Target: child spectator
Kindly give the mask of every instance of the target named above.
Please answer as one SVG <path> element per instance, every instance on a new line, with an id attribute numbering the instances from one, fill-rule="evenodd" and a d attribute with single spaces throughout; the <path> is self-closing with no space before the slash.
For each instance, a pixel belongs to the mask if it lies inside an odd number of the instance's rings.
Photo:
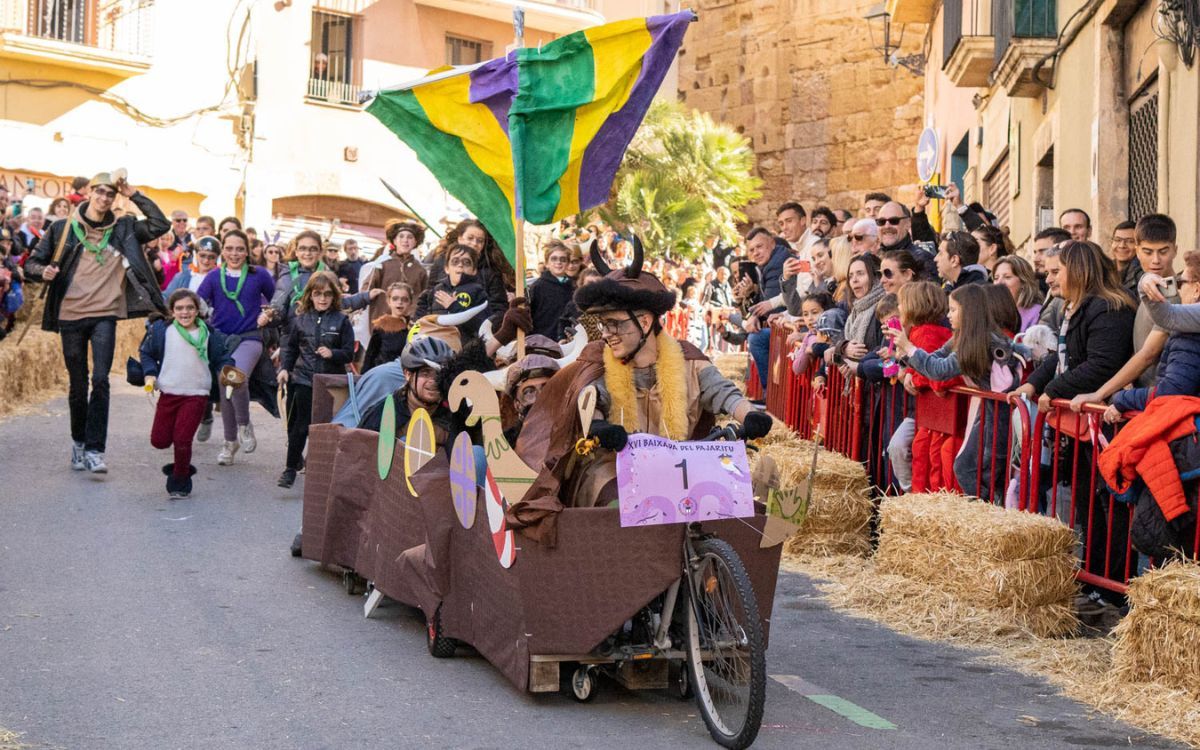
<path id="1" fill-rule="evenodd" d="M 340 310 L 342 293 L 339 281 L 332 272 L 319 271 L 312 274 L 302 293 L 281 350 L 280 370 L 277 375 L 279 385 L 287 387 L 287 422 L 288 440 L 286 465 L 277 482 L 279 487 L 290 488 L 294 483 L 297 472 L 301 466 L 311 420 L 312 400 L 312 379 L 315 374 L 340 374 L 353 357 L 354 337 L 349 318 Z"/>
<path id="2" fill-rule="evenodd" d="M 957 488 L 953 470 L 954 458 L 961 445 L 961 440 L 949 434 L 916 424 L 915 420 L 909 418 L 897 431 L 889 445 L 889 455 L 899 483 L 905 491 L 922 492 Z M 931 353 L 938 351 L 950 340 L 953 331 L 943 324 L 948 312 L 948 298 L 936 283 L 925 281 L 905 285 L 899 295 L 900 320 L 909 340 L 920 350 Z M 932 411 L 944 413 L 953 407 L 954 402 L 945 398 L 950 388 L 961 384 L 961 378 L 935 382 L 911 367 L 901 376 L 905 389 L 916 397 L 916 414 L 923 415 Z"/>
<path id="3" fill-rule="evenodd" d="M 801 319 L 804 330 L 792 335 L 800 337 L 796 340 L 799 345 L 791 354 L 793 374 L 798 375 L 804 374 L 815 357 L 813 349 L 818 342 L 818 320 L 825 311 L 835 308 L 836 304 L 831 294 L 822 292 L 806 295 L 800 307 Z"/>
<path id="4" fill-rule="evenodd" d="M 563 338 L 564 323 L 569 313 L 575 288 L 575 280 L 567 273 L 572 256 L 572 250 L 561 241 L 552 239 L 545 244 L 545 270 L 530 284 L 527 294 L 535 332 L 557 342 Z"/>
<path id="5" fill-rule="evenodd" d="M 867 382 L 875 385 L 866 395 L 868 422 L 866 434 L 868 470 L 871 476 L 882 477 L 881 465 L 885 451 L 895 437 L 895 432 L 906 422 L 905 415 L 912 413 L 911 399 L 899 382 L 899 366 L 895 356 L 894 342 L 885 336 L 886 345 L 882 350 L 869 352 L 858 364 L 852 361 L 847 364 L 850 372 Z M 900 327 L 899 309 L 896 294 L 887 294 L 875 305 L 875 314 L 883 332 Z M 912 444 L 911 430 L 907 436 L 900 436 L 901 443 Z"/>
<path id="6" fill-rule="evenodd" d="M 703 352 L 707 352 L 709 343 L 708 334 L 708 328 L 705 318 L 705 310 L 699 300 L 701 286 L 698 282 L 687 287 L 683 294 L 680 305 L 686 320 L 686 340 Z"/>
<path id="7" fill-rule="evenodd" d="M 817 334 L 813 347 L 812 356 L 823 361 L 812 381 L 815 390 L 821 390 L 826 382 L 825 366 L 824 359 L 827 352 L 836 348 L 843 342 L 846 314 L 840 307 L 834 307 L 822 313 L 818 319 L 816 328 Z"/>
<path id="8" fill-rule="evenodd" d="M 387 289 L 387 301 L 390 312 L 371 321 L 372 332 L 368 345 L 363 365 L 363 373 L 378 365 L 394 361 L 399 358 L 408 339 L 409 331 L 409 317 L 412 310 L 413 290 L 409 285 L 403 282 L 394 282 Z"/>
<path id="9" fill-rule="evenodd" d="M 457 245 L 449 251 L 445 266 L 445 273 L 437 283 L 430 287 L 420 296 L 415 316 L 419 319 L 429 314 L 452 313 L 462 312 L 487 302 L 488 298 L 484 287 L 476 278 L 475 274 L 479 256 L 475 249 L 466 245 Z M 468 333 L 475 334 L 481 321 L 478 315 L 466 324 Z"/>
<path id="10" fill-rule="evenodd" d="M 191 464 L 193 438 L 218 385 L 220 368 L 235 363 L 226 348 L 225 337 L 200 319 L 201 299 L 193 292 L 183 287 L 173 292 L 168 299 L 169 318 L 150 321 L 139 349 L 139 358 L 146 388 L 160 391 L 150 438 L 152 446 L 158 450 L 174 446 L 174 462 L 163 467 L 169 498 L 176 499 L 189 497 L 193 486 L 192 477 L 197 471 Z"/>
<path id="11" fill-rule="evenodd" d="M 996 325 L 990 315 L 984 286 L 977 284 L 969 284 L 956 289 L 950 296 L 948 315 L 953 335 L 949 342 L 932 354 L 917 347 L 902 330 L 894 332 L 897 347 L 914 370 L 933 381 L 943 381 L 962 375 L 969 386 L 1005 393 L 1018 384 L 1028 353 L 1024 348 L 1014 344 Z M 1007 455 L 1009 410 L 999 407 L 991 400 L 972 404 L 968 419 L 967 438 L 954 463 L 955 476 L 961 489 L 987 500 L 1000 496 L 1002 480 L 993 469 L 1005 467 L 1005 456 L 994 455 L 993 446 Z"/>

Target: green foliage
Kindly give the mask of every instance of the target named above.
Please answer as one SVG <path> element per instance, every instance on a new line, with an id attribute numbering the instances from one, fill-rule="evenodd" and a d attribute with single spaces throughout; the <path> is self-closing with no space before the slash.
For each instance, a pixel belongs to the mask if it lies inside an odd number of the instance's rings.
<path id="1" fill-rule="evenodd" d="M 760 196 L 761 180 L 754 175 L 755 157 L 748 139 L 727 126 L 715 123 L 708 114 L 686 110 L 678 103 L 657 102 L 652 106 L 628 150 L 615 179 L 609 203 L 599 209 L 602 219 L 617 227 L 630 227 L 641 236 L 649 253 L 690 259 L 705 253 L 705 242 L 716 237 L 730 244 L 737 242 L 737 223 L 745 220 L 744 205 Z"/>

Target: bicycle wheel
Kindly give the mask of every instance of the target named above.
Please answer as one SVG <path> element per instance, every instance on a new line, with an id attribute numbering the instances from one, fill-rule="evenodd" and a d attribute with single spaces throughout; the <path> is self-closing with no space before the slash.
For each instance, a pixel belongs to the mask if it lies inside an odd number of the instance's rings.
<path id="1" fill-rule="evenodd" d="M 739 557 L 729 544 L 719 539 L 709 538 L 695 543 L 696 565 L 692 571 L 690 584 L 691 600 L 686 613 L 689 675 L 699 708 L 712 738 L 726 748 L 745 749 L 754 741 L 761 726 L 765 697 L 765 657 L 764 642 L 757 604 L 748 576 Z"/>

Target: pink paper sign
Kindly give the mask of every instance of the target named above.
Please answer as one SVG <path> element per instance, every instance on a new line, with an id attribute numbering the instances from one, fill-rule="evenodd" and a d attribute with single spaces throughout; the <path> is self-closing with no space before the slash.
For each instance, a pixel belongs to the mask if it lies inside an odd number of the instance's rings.
<path id="1" fill-rule="evenodd" d="M 617 475 L 621 527 L 673 524 L 736 517 L 751 517 L 754 513 L 751 480 L 744 442 L 675 442 L 649 434 L 632 434 L 626 448 L 617 455 Z"/>

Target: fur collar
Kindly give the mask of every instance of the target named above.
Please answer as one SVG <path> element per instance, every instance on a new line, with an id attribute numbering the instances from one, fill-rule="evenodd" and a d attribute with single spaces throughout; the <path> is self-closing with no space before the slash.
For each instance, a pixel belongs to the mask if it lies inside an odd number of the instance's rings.
<path id="1" fill-rule="evenodd" d="M 658 356 L 656 365 L 661 415 L 661 424 L 648 426 L 655 434 L 675 440 L 684 440 L 689 438 L 687 404 L 687 378 L 684 352 L 679 342 L 662 330 L 656 337 Z M 611 349 L 605 345 L 603 353 L 605 369 L 604 380 L 611 399 L 610 421 L 621 424 L 630 432 L 639 431 L 638 400 L 634 380 L 634 369 L 632 365 L 622 364 L 612 353 Z"/>
<path id="2" fill-rule="evenodd" d="M 408 330 L 409 324 L 406 318 L 390 314 L 386 314 L 372 320 L 371 323 L 373 330 L 388 333 L 396 333 Z"/>

